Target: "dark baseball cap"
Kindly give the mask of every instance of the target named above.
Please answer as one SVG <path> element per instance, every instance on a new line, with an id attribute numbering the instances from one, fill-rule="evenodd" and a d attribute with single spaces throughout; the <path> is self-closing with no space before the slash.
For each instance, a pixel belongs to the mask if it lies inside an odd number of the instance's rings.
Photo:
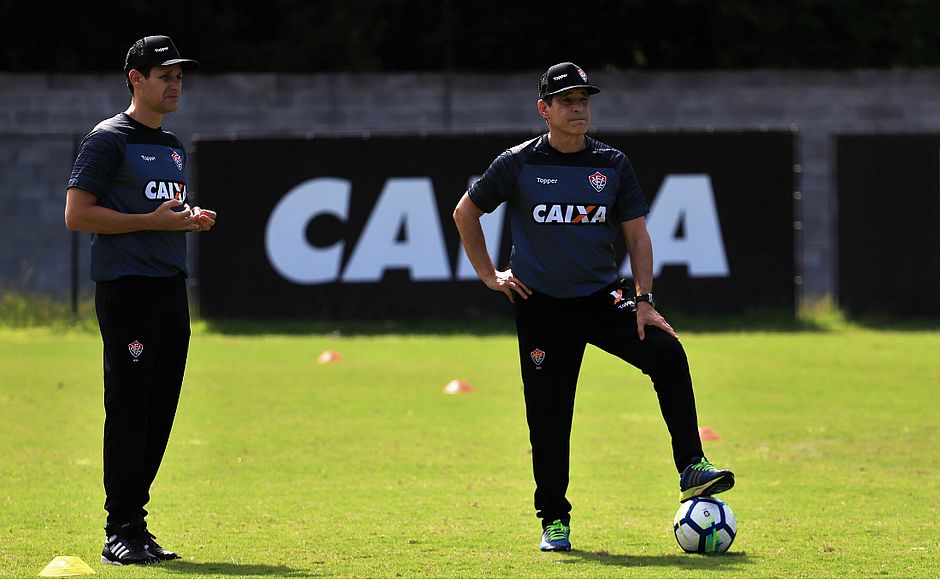
<path id="1" fill-rule="evenodd" d="M 155 66 L 170 66 L 179 63 L 184 70 L 199 69 L 199 64 L 196 60 L 182 58 L 173 42 L 168 36 L 146 36 L 135 42 L 129 50 L 126 57 L 124 71 L 128 72 L 132 69 L 138 70 Z"/>
<path id="2" fill-rule="evenodd" d="M 550 67 L 541 77 L 539 85 L 539 99 L 574 89 L 586 89 L 589 95 L 601 92 L 599 88 L 589 83 L 587 75 L 580 67 L 570 62 L 563 62 Z"/>

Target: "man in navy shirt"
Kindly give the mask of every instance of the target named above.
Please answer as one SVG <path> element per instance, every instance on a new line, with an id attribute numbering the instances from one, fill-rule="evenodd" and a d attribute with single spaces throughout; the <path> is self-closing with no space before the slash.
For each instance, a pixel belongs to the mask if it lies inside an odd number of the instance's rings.
<path id="1" fill-rule="evenodd" d="M 137 41 L 128 51 L 124 72 L 132 102 L 126 111 L 99 123 L 83 140 L 69 179 L 64 219 L 69 230 L 92 233 L 91 274 L 96 283 L 96 310 L 104 348 L 104 479 L 107 520 L 102 562 L 121 565 L 149 563 L 179 558 L 177 554 L 158 545 L 145 520 L 150 487 L 162 461 L 178 404 L 190 338 L 189 314 L 186 287 L 186 232 L 208 231 L 215 223 L 216 213 L 187 204 L 186 151 L 177 137 L 161 128 L 164 115 L 176 111 L 182 88 L 183 71 L 198 68 L 197 61 L 181 58 L 172 40 L 165 36 L 150 36 Z"/>
<path id="2" fill-rule="evenodd" d="M 567 499 L 570 435 L 577 379 L 586 344 L 592 344 L 632 364 L 651 377 L 671 438 L 675 464 L 680 475 L 680 501 L 729 490 L 735 482 L 732 472 L 716 468 L 704 456 L 698 430 L 694 398 L 687 358 L 674 330 L 655 309 L 652 292 L 652 246 L 644 219 L 649 210 L 629 161 L 623 153 L 587 135 L 590 122 L 590 96 L 599 92 L 581 68 L 567 61 L 550 67 L 540 80 L 538 110 L 548 126 L 548 133 L 504 151 L 460 200 L 453 214 L 468 257 L 481 280 L 491 289 L 505 294 L 514 304 L 519 351 L 536 486 L 533 503 L 542 522 L 541 551 L 570 550 L 570 504 Z M 513 243 L 509 270 L 497 270 L 489 258 L 480 219 L 503 203 L 508 203 Z M 614 244 L 618 229 L 624 234 L 634 279 L 633 290 L 619 280 Z"/>

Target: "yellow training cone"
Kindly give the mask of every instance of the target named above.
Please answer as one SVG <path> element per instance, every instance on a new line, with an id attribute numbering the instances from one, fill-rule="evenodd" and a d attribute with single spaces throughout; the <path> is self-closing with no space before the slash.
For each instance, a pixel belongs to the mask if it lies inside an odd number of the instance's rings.
<path id="1" fill-rule="evenodd" d="M 81 558 L 73 556 L 57 556 L 38 574 L 42 577 L 65 577 L 94 575 L 97 573 L 85 563 Z"/>

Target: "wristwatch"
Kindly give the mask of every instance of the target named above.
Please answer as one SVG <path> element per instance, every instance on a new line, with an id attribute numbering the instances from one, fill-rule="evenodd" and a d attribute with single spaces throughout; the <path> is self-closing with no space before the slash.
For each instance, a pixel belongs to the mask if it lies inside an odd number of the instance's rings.
<path id="1" fill-rule="evenodd" d="M 655 308 L 655 303 L 654 298 L 652 293 L 646 293 L 644 294 L 640 294 L 635 297 L 635 301 L 638 305 L 641 302 L 647 302 Z"/>

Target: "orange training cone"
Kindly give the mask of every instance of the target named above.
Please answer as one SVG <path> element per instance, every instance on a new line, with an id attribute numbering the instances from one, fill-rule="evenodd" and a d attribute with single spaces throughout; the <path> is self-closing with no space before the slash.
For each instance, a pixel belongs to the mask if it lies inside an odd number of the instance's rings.
<path id="1" fill-rule="evenodd" d="M 699 434 L 702 441 L 716 441 L 721 439 L 717 432 L 709 427 L 698 427 Z"/>
<path id="2" fill-rule="evenodd" d="M 343 360 L 343 358 L 338 352 L 330 350 L 326 350 L 318 356 L 317 361 L 320 364 L 324 364 Z"/>
<path id="3" fill-rule="evenodd" d="M 454 395 L 462 393 L 468 393 L 473 391 L 473 387 L 465 381 L 459 380 L 452 380 L 446 384 L 443 390 L 445 394 Z"/>

